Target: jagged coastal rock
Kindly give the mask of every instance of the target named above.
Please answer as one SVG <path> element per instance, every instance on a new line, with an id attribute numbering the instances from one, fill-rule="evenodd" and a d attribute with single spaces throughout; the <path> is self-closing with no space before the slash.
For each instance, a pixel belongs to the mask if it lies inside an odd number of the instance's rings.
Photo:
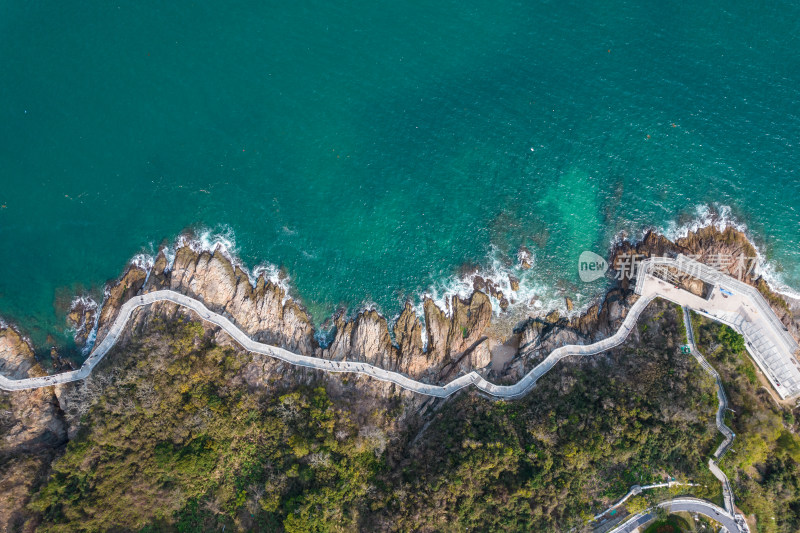
<path id="1" fill-rule="evenodd" d="M 639 296 L 632 292 L 628 278 L 620 279 L 603 299 L 579 315 L 563 316 L 557 311 L 525 320 L 506 333 L 493 323 L 492 297 L 502 304 L 503 294 L 484 279 L 467 299 L 452 297 L 444 311 L 429 297 L 422 302 L 422 320 L 409 302 L 392 324 L 375 310 L 366 310 L 349 319 L 341 312 L 334 317 L 330 344 L 321 347 L 315 339 L 312 321 L 302 306 L 287 296 L 285 289 L 261 274 L 253 281 L 248 273 L 237 266 L 223 253 L 194 250 L 188 246 L 178 248 L 171 266 L 162 252 L 149 271 L 132 264 L 118 281 L 109 284 L 97 324 L 97 340 L 101 342 L 123 303 L 139 294 L 166 288 L 197 298 L 213 310 L 224 314 L 251 337 L 307 355 L 334 360 L 362 361 L 430 383 L 443 384 L 473 369 L 498 383 L 514 383 L 557 348 L 566 344 L 590 344 L 614 334 Z M 82 414 L 106 387 L 114 386 L 115 372 L 102 370 L 77 383 L 11 393 L 0 391 L 0 424 L 4 424 L 0 453 L 9 458 L 0 477 L 0 490 L 11 496 L 0 502 L 0 527 L 18 522 L 37 477 L 68 440 L 76 437 Z M 248 354 L 221 330 L 207 325 L 204 337 L 232 347 L 246 363 L 242 378 L 250 387 L 263 387 L 279 381 L 288 386 L 324 382 L 333 395 L 356 397 L 369 396 L 402 401 L 407 407 L 404 417 L 436 407 L 437 400 L 402 389 L 393 384 L 355 375 L 339 375 L 296 367 L 262 354 Z M 713 229 L 703 229 L 674 243 L 652 232 L 637 244 L 623 243 L 613 251 L 611 264 L 616 266 L 623 254 L 656 255 L 689 254 L 709 263 L 721 255 L 751 257 L 757 254 L 744 235 L 731 229 L 720 232 Z M 13 328 L 0 328 L 0 372 L 16 379 L 45 374 L 28 342 Z M 124 332 L 121 344 L 145 330 L 153 319 L 193 318 L 186 309 L 166 301 L 136 311 Z M 785 324 L 798 336 L 791 308 L 753 273 L 744 273 L 743 279 L 761 289 Z M 68 319 L 82 341 L 88 338 L 98 307 L 74 307 Z M 169 346 L 162 347 L 167 352 L 154 356 L 168 358 Z"/>
<path id="2" fill-rule="evenodd" d="M 636 256 L 642 258 L 654 256 L 674 256 L 680 253 L 712 266 L 725 273 L 737 277 L 750 284 L 756 284 L 757 275 L 752 268 L 757 252 L 744 233 L 728 226 L 721 231 L 712 226 L 701 228 L 673 242 L 655 231 L 648 231 L 640 242 L 636 243 L 623 242 L 616 247 L 611 256 L 611 263 L 618 270 L 626 267 L 626 258 Z M 627 278 L 621 281 L 626 286 Z"/>
<path id="3" fill-rule="evenodd" d="M 478 290 L 467 300 L 453 297 L 449 316 L 429 299 L 424 300 L 425 329 L 409 303 L 392 326 L 393 341 L 386 318 L 374 310 L 365 310 L 349 320 L 340 314 L 335 317 L 333 339 L 327 347 L 320 347 L 314 336 L 315 330 L 308 314 L 302 306 L 287 296 L 284 289 L 260 274 L 253 285 L 248 274 L 219 252 L 197 252 L 185 246 L 178 249 L 171 269 L 167 269 L 167 262 L 163 253 L 158 256 L 150 273 L 132 264 L 119 281 L 109 287 L 100 317 L 97 341 L 101 341 L 123 303 L 137 294 L 167 288 L 181 292 L 202 301 L 210 308 L 227 316 L 252 337 L 260 341 L 278 345 L 298 353 L 330 359 L 366 362 L 386 369 L 405 373 L 414 378 L 435 382 L 444 377 L 439 375 L 443 369 L 448 376 L 457 371 L 479 369 L 489 366 L 491 356 L 488 346 L 480 342 L 491 320 L 492 308 L 488 295 Z M 171 314 L 178 311 L 173 304 L 157 304 L 155 312 Z"/>
<path id="4" fill-rule="evenodd" d="M 98 310 L 95 302 L 86 298 L 76 298 L 72 303 L 66 319 L 68 327 L 75 331 L 74 338 L 77 345 L 82 346 L 86 344 L 95 324 Z"/>
<path id="5" fill-rule="evenodd" d="M 469 298 L 452 297 L 445 312 L 428 297 L 422 302 L 423 320 L 419 318 L 411 304 L 407 303 L 392 325 L 376 310 L 366 310 L 349 319 L 341 312 L 334 317 L 330 343 L 324 347 L 318 344 L 311 318 L 302 306 L 287 295 L 285 289 L 262 273 L 254 279 L 222 252 L 198 251 L 187 245 L 177 248 L 171 266 L 163 252 L 159 254 L 149 271 L 133 263 L 120 279 L 108 285 L 98 321 L 97 342 L 103 339 L 123 303 L 139 294 L 162 289 L 178 291 L 204 302 L 212 310 L 222 313 L 254 339 L 283 347 L 293 352 L 332 360 L 365 362 L 384 369 L 403 373 L 417 380 L 441 384 L 472 370 L 479 370 L 495 379 L 510 381 L 518 379 L 556 348 L 565 344 L 588 344 L 609 336 L 616 331 L 637 297 L 631 290 L 629 279 L 622 277 L 600 303 L 593 305 L 579 316 L 563 317 L 556 310 L 543 317 L 528 318 L 511 331 L 499 332 L 491 326 L 493 315 L 491 297 L 504 309 L 509 304 L 502 292 L 491 282 L 478 276 L 473 277 L 473 292 Z M 651 231 L 638 244 L 622 243 L 611 254 L 611 264 L 621 271 L 621 260 L 626 254 L 639 256 L 689 254 L 709 263 L 722 256 L 754 257 L 756 252 L 744 234 L 731 228 L 719 231 L 710 226 L 673 242 Z M 0 337 L 0 371 L 9 376 L 22 377 L 34 367 L 32 350 L 12 329 L 5 329 Z M 163 302 L 136 313 L 125 335 L 132 335 L 150 315 L 172 317 L 187 312 L 174 304 Z M 787 324 L 793 324 L 791 311 L 784 301 L 771 292 L 763 280 L 745 272 L 744 279 L 762 289 Z M 97 310 L 89 305 L 74 307 L 68 319 L 84 338 Z M 533 257 L 529 250 L 520 250 L 521 261 Z M 735 275 L 736 262 L 732 260 L 725 271 Z M 568 310 L 573 307 L 572 299 L 565 297 Z"/>
<path id="6" fill-rule="evenodd" d="M 0 373 L 6 376 L 16 379 L 45 375 L 44 371 L 36 361 L 32 347 L 28 343 L 17 331 L 10 327 L 0 328 Z"/>
<path id="7" fill-rule="evenodd" d="M 618 270 L 628 257 L 635 255 L 642 257 L 686 255 L 739 279 L 757 288 L 770 303 L 773 310 L 794 337 L 800 339 L 800 329 L 797 324 L 795 312 L 791 309 L 785 298 L 773 291 L 757 270 L 758 252 L 744 233 L 730 226 L 720 230 L 711 225 L 690 233 L 674 242 L 655 232 L 649 231 L 639 243 L 621 243 L 613 252 L 611 262 Z M 630 280 L 626 278 L 620 281 L 621 287 L 628 288 Z"/>
<path id="8" fill-rule="evenodd" d="M 60 441 L 66 436 L 58 411 L 58 406 L 52 388 L 42 388 L 12 393 L 6 393 L 12 405 L 12 428 L 6 432 L 4 447 L 30 449 Z M 7 376 L 19 379 L 46 375 L 45 371 L 35 358 L 33 349 L 25 339 L 11 327 L 0 329 L 0 372 Z"/>
<path id="9" fill-rule="evenodd" d="M 67 440 L 67 429 L 53 387 L 12 392 L 0 391 L 0 464 L 0 491 L 4 496 L 0 501 L 0 531 L 18 531 L 10 526 L 16 524 L 30 495 L 31 489 L 38 481 L 38 477 L 51 461 L 54 454 Z M 17 379 L 46 375 L 45 371 L 35 359 L 33 350 L 26 340 L 11 327 L 0 328 L 0 373 Z"/>
<path id="10" fill-rule="evenodd" d="M 171 266 L 162 252 L 149 270 L 132 264 L 120 279 L 108 285 L 102 308 L 74 307 L 68 319 L 84 341 L 99 309 L 97 339 L 101 342 L 124 303 L 135 296 L 160 289 L 171 289 L 202 301 L 215 312 L 222 313 L 253 338 L 303 354 L 336 361 L 361 361 L 429 383 L 444 384 L 474 369 L 496 383 L 514 383 L 557 348 L 566 344 L 591 344 L 614 334 L 638 298 L 625 277 L 619 280 L 600 301 L 581 314 L 562 315 L 557 311 L 522 321 L 510 332 L 502 315 L 493 325 L 492 297 L 502 304 L 503 294 L 488 281 L 476 278 L 478 286 L 468 298 L 451 297 L 443 311 L 430 297 L 422 302 L 422 318 L 409 302 L 392 323 L 375 310 L 365 310 L 350 318 L 343 313 L 334 316 L 329 345 L 319 346 L 310 317 L 301 305 L 287 296 L 284 288 L 261 274 L 254 279 L 221 252 L 197 251 L 188 246 L 178 248 Z M 32 530 L 24 513 L 35 485 L 68 441 L 77 438 L 82 418 L 107 391 L 126 391 L 126 379 L 134 379 L 139 358 L 124 358 L 126 341 L 152 343 L 139 352 L 156 366 L 177 356 L 169 342 L 146 337 L 154 321 L 163 324 L 177 318 L 197 319 L 187 309 L 166 301 L 137 309 L 119 340 L 123 359 L 108 358 L 86 379 L 58 386 L 12 392 L 0 391 L 1 458 L 0 491 L 8 496 L 0 501 L 0 529 Z M 189 342 L 199 345 L 210 341 L 233 350 L 229 357 L 243 365 L 241 374 L 231 379 L 252 388 L 291 388 L 301 384 L 317 387 L 322 383 L 332 397 L 349 398 L 371 405 L 381 402 L 404 405 L 401 416 L 390 422 L 398 427 L 419 427 L 418 438 L 427 426 L 418 415 L 436 413 L 442 400 L 402 389 L 397 385 L 357 374 L 337 374 L 295 366 L 266 355 L 247 352 L 222 330 L 206 323 L 204 331 L 189 327 Z M 627 253 L 642 256 L 688 254 L 710 263 L 719 255 L 755 256 L 755 251 L 743 234 L 732 231 L 701 230 L 674 243 L 652 232 L 637 244 L 622 243 L 611 255 L 614 265 Z M 0 373 L 17 379 L 46 374 L 26 339 L 11 327 L 1 327 L 0 332 Z M 760 289 L 790 329 L 795 327 L 790 306 L 768 288 L 767 283 L 750 272 L 743 279 Z M 558 376 L 557 394 L 567 394 L 576 380 L 568 371 Z M 591 363 L 616 356 L 613 349 L 597 356 Z M 142 387 L 140 393 L 157 399 L 156 391 Z M 635 328 L 630 336 L 635 343 L 641 334 Z M 573 301 L 565 295 L 568 310 Z"/>

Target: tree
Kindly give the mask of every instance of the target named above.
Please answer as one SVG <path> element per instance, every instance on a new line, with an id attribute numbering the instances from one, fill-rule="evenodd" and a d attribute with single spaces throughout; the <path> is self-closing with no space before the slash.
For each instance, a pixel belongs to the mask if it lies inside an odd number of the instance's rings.
<path id="1" fill-rule="evenodd" d="M 655 512 L 657 521 L 662 521 L 660 522 L 666 521 L 670 513 L 667 507 L 663 506 L 660 506 L 656 508 Z"/>
<path id="2" fill-rule="evenodd" d="M 745 341 L 744 337 L 728 326 L 724 325 L 720 328 L 718 336 L 719 342 L 723 344 L 727 350 L 733 353 L 738 354 L 742 353 L 745 349 Z"/>
<path id="3" fill-rule="evenodd" d="M 633 496 L 627 501 L 626 506 L 629 512 L 634 515 L 644 511 L 649 507 L 647 500 L 642 496 Z"/>

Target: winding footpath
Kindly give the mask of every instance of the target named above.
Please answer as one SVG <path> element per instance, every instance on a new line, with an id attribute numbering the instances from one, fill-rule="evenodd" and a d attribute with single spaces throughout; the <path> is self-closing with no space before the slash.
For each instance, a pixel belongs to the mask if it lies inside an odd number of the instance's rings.
<path id="1" fill-rule="evenodd" d="M 717 383 L 719 404 L 716 416 L 716 425 L 725 438 L 709 461 L 709 467 L 723 485 L 725 510 L 703 499 L 679 498 L 660 503 L 657 507 L 668 507 L 672 512 L 687 511 L 704 514 L 720 523 L 731 533 L 749 531 L 743 517 L 735 514 L 733 495 L 729 482 L 717 463 L 729 448 L 735 436 L 732 430 L 724 424 L 724 412 L 727 407 L 727 400 L 719 376 L 696 348 L 689 313 L 690 309 L 731 326 L 745 336 L 748 350 L 783 398 L 797 395 L 800 388 L 800 365 L 796 358 L 798 346 L 758 291 L 711 268 L 680 255 L 676 258 L 649 258 L 639 265 L 635 290 L 639 297 L 629 310 L 619 329 L 610 337 L 589 345 L 566 345 L 558 348 L 514 385 L 497 385 L 487 381 L 474 370 L 442 386 L 416 381 L 403 374 L 386 370 L 367 363 L 329 360 L 297 354 L 280 347 L 254 341 L 227 318 L 210 310 L 198 300 L 171 290 L 155 291 L 132 298 L 123 305 L 105 337 L 93 350 L 80 369 L 50 376 L 16 379 L 0 376 L 0 389 L 11 391 L 33 389 L 73 382 L 86 378 L 116 343 L 134 312 L 140 308 L 158 302 L 170 302 L 194 311 L 201 319 L 222 329 L 246 350 L 278 359 L 294 365 L 325 371 L 363 374 L 423 395 L 444 398 L 470 385 L 492 396 L 505 399 L 515 399 L 523 396 L 534 387 L 538 380 L 564 358 L 574 355 L 594 355 L 618 346 L 627 338 L 644 310 L 654 298 L 661 297 L 682 306 L 689 345 L 692 354 Z M 711 285 L 708 298 L 702 298 L 679 288 L 669 281 L 675 273 L 687 274 Z M 630 532 L 655 518 L 655 507 L 629 518 L 611 533 Z M 620 503 L 624 502 L 637 488 L 641 491 L 644 487 L 635 487 Z M 718 290 L 726 296 L 719 297 Z"/>
<path id="2" fill-rule="evenodd" d="M 330 360 L 296 354 L 280 347 L 257 342 L 251 339 L 226 317 L 211 311 L 200 301 L 172 290 L 159 290 L 135 297 L 125 303 L 104 339 L 94 349 L 80 369 L 55 375 L 14 380 L 0 375 L 0 388 L 9 391 L 31 389 L 73 382 L 86 378 L 116 343 L 133 313 L 139 308 L 158 302 L 170 302 L 194 311 L 201 319 L 221 328 L 246 350 L 278 359 L 299 366 L 332 372 L 347 372 L 367 375 L 379 380 L 393 383 L 403 388 L 420 394 L 443 398 L 471 385 L 495 397 L 510 399 L 522 397 L 535 385 L 537 381 L 562 359 L 572 355 L 595 355 L 619 345 L 625 340 L 635 325 L 641 313 L 656 296 L 640 297 L 631 308 L 621 326 L 614 335 L 591 345 L 567 345 L 558 348 L 518 382 L 512 385 L 496 385 L 487 381 L 474 371 L 457 378 L 443 386 L 434 385 L 414 380 L 403 374 L 386 370 L 367 363 Z"/>
<path id="3" fill-rule="evenodd" d="M 664 502 L 626 519 L 622 524 L 613 529 L 609 533 L 629 533 L 646 524 L 657 517 L 656 508 L 665 508 L 671 513 L 684 511 L 702 514 L 718 522 L 730 533 L 747 533 L 749 529 L 743 516 L 736 514 L 732 489 L 727 477 L 719 467 L 718 462 L 729 449 L 736 435 L 724 422 L 724 414 L 727 407 L 727 399 L 720 376 L 697 348 L 689 308 L 683 306 L 683 318 L 686 330 L 687 341 L 693 355 L 701 366 L 715 381 L 717 387 L 718 405 L 715 422 L 718 429 L 724 438 L 708 463 L 711 472 L 722 484 L 723 499 L 725 508 L 723 509 L 705 500 L 690 498 L 678 498 Z M 633 487 L 625 497 L 607 511 L 595 517 L 596 519 L 604 515 L 610 510 L 619 507 L 628 499 L 646 489 L 673 485 L 669 483 L 642 487 Z"/>
<path id="4" fill-rule="evenodd" d="M 713 458 L 709 459 L 709 468 L 713 474 L 722 484 L 723 497 L 726 511 L 734 516 L 735 512 L 733 492 L 727 477 L 719 467 L 718 463 L 731 446 L 736 435 L 724 422 L 724 414 L 727 407 L 727 399 L 720 376 L 699 351 L 696 345 L 689 309 L 684 307 L 683 312 L 688 341 L 692 354 L 707 373 L 714 379 L 717 386 L 718 406 L 715 423 L 718 429 L 723 435 L 724 439 L 715 452 Z"/>
<path id="5" fill-rule="evenodd" d="M 442 386 L 416 381 L 400 373 L 386 370 L 367 363 L 348 361 L 335 361 L 297 354 L 280 347 L 254 341 L 227 318 L 210 310 L 198 300 L 171 290 L 155 291 L 132 298 L 123 305 L 105 337 L 93 350 L 80 369 L 54 375 L 21 379 L 12 379 L 0 375 L 0 389 L 11 391 L 31 389 L 68 383 L 86 378 L 116 343 L 133 313 L 139 308 L 158 302 L 170 302 L 194 311 L 201 319 L 221 328 L 246 350 L 278 359 L 294 365 L 331 372 L 343 372 L 363 374 L 382 381 L 390 382 L 410 391 L 430 396 L 444 398 L 470 385 L 494 397 L 509 399 L 522 397 L 533 388 L 538 380 L 564 358 L 574 355 L 595 355 L 620 345 L 629 335 L 647 305 L 657 297 L 665 298 L 685 307 L 701 310 L 706 315 L 718 320 L 708 309 L 714 309 L 715 300 L 705 300 L 677 288 L 650 274 L 650 269 L 656 260 L 661 265 L 667 264 L 680 270 L 708 268 L 681 255 L 676 259 L 661 258 L 642 261 L 635 290 L 641 296 L 631 307 L 621 325 L 614 335 L 589 345 L 565 345 L 554 350 L 518 382 L 512 385 L 497 385 L 487 381 L 474 370 Z M 729 286 L 736 280 L 713 270 L 714 281 L 722 279 Z M 773 313 L 771 318 L 764 312 L 757 318 L 771 324 L 778 320 Z M 763 309 L 764 302 L 755 301 L 751 303 Z M 741 297 L 752 299 L 751 292 L 745 292 Z M 742 329 L 740 324 L 733 324 L 738 329 Z"/>

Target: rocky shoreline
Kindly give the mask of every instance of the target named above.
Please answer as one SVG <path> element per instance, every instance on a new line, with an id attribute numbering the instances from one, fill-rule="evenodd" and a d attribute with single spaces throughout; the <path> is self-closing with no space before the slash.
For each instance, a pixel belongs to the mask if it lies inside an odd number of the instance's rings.
<path id="1" fill-rule="evenodd" d="M 423 303 L 423 322 L 408 302 L 393 324 L 375 310 L 366 310 L 349 319 L 341 312 L 334 317 L 330 344 L 322 346 L 317 342 L 313 323 L 303 306 L 287 296 L 284 288 L 260 274 L 253 285 L 250 275 L 222 253 L 195 251 L 187 245 L 178 249 L 171 268 L 164 253 L 159 255 L 150 269 L 132 263 L 121 278 L 108 285 L 102 306 L 78 298 L 68 318 L 84 341 L 96 333 L 97 342 L 102 341 L 123 303 L 138 295 L 167 288 L 201 300 L 208 308 L 225 315 L 255 340 L 281 346 L 301 354 L 333 360 L 363 361 L 432 384 L 442 384 L 474 369 L 495 383 L 515 383 L 554 349 L 565 344 L 590 344 L 614 334 L 638 297 L 624 276 L 607 291 L 602 300 L 577 316 L 563 317 L 556 311 L 521 321 L 509 329 L 503 316 L 493 314 L 491 298 L 496 298 L 488 287 L 477 288 L 468 299 L 453 297 L 447 313 L 428 297 Z M 7 404 L 0 411 L 5 437 L 0 444 L 0 455 L 29 457 L 31 463 L 13 462 L 9 475 L 0 480 L 0 490 L 24 498 L 35 480 L 30 474 L 47 467 L 55 451 L 75 436 L 91 387 L 99 387 L 103 378 L 94 376 L 76 384 L 3 394 Z M 243 378 L 250 387 L 263 387 L 280 380 L 287 385 L 324 380 L 334 395 L 380 398 L 386 401 L 403 401 L 411 415 L 437 409 L 442 403 L 369 378 L 327 373 L 292 367 L 269 357 L 254 355 L 247 365 Z M 736 257 L 753 257 L 757 253 L 743 232 L 705 228 L 673 242 L 655 233 L 648 233 L 639 243 L 621 243 L 610 252 L 611 275 L 623 268 L 624 257 L 687 254 L 707 262 L 724 253 Z M 0 326 L 0 373 L 17 379 L 47 374 L 27 339 L 11 326 Z M 163 301 L 135 313 L 120 345 L 133 341 L 156 320 L 168 323 L 180 318 L 195 319 L 185 309 Z M 779 295 L 771 291 L 763 279 L 749 274 L 743 280 L 760 289 L 788 329 L 798 338 L 796 311 Z M 221 346 L 232 343 L 226 335 L 206 325 L 206 332 Z M 106 371 L 113 373 L 114 359 L 109 359 Z"/>
<path id="2" fill-rule="evenodd" d="M 588 344 L 614 334 L 636 298 L 628 278 L 616 279 L 599 303 L 591 306 L 578 316 L 562 317 L 557 310 L 543 316 L 523 319 L 507 332 L 493 324 L 492 297 L 502 302 L 505 298 L 491 283 L 476 277 L 473 293 L 466 299 L 452 296 L 447 313 L 428 297 L 423 300 L 421 321 L 411 303 L 407 303 L 393 324 L 375 310 L 366 310 L 349 319 L 341 312 L 333 316 L 330 343 L 322 347 L 315 336 L 315 328 L 305 308 L 286 294 L 287 290 L 260 273 L 255 280 L 224 253 L 194 250 L 186 244 L 177 249 L 171 266 L 163 251 L 149 268 L 133 262 L 119 279 L 107 286 L 105 300 L 100 307 L 90 300 L 76 299 L 67 320 L 77 330 L 76 341 L 83 344 L 96 332 L 97 343 L 102 340 L 123 303 L 136 295 L 167 288 L 203 301 L 209 308 L 230 318 L 239 328 L 258 341 L 278 345 L 297 353 L 327 359 L 365 362 L 430 383 L 443 383 L 474 369 L 499 381 L 516 381 L 556 347 L 566 344 Z M 639 243 L 620 242 L 610 253 L 611 275 L 624 269 L 624 257 L 687 254 L 707 263 L 720 256 L 756 257 L 756 250 L 743 233 L 730 227 L 721 230 L 705 227 L 673 242 L 658 233 L 648 232 Z M 42 366 L 35 364 L 32 347 L 13 328 L 5 327 L 0 334 L 0 371 L 9 376 L 23 377 L 32 371 L 44 372 Z M 748 271 L 742 279 L 760 289 L 795 336 L 799 334 L 791 307 L 760 278 Z M 170 303 L 159 303 L 148 312 L 137 314 L 128 335 L 142 324 L 148 314 L 170 318 L 184 312 Z M 721 270 L 734 275 L 735 262 Z M 67 363 L 54 368 L 68 369 Z"/>

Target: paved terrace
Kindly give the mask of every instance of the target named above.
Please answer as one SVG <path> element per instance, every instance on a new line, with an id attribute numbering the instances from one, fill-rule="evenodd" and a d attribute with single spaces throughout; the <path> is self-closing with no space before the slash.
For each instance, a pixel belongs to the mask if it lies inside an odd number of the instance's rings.
<path id="1" fill-rule="evenodd" d="M 800 395 L 800 364 L 796 358 L 800 346 L 777 317 L 761 293 L 755 288 L 685 256 L 679 255 L 676 259 L 664 258 L 651 258 L 643 261 L 638 270 L 636 292 L 644 297 L 653 295 L 663 297 L 715 320 L 727 324 L 745 336 L 747 350 L 783 400 Z M 654 266 L 671 267 L 707 283 L 713 287 L 709 299 L 704 299 L 652 275 Z M 727 291 L 727 298 L 721 290 Z"/>

